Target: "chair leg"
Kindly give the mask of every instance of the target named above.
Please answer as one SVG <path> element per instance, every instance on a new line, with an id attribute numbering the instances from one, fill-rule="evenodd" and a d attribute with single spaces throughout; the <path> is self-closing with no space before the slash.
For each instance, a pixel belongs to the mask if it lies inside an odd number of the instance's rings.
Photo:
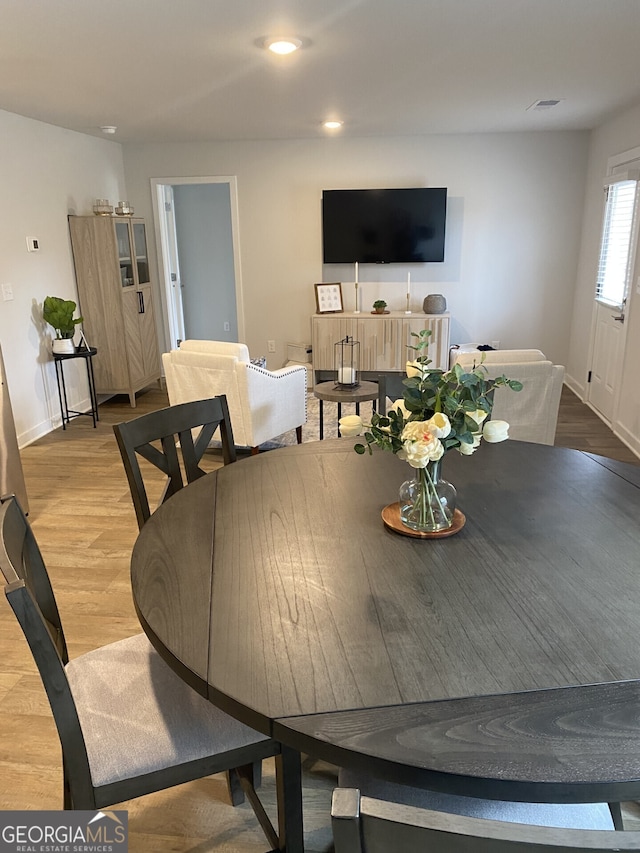
<path id="1" fill-rule="evenodd" d="M 238 806 L 245 802 L 245 797 L 241 782 L 236 770 L 233 769 L 226 772 L 227 789 L 228 791 L 230 801 L 233 806 Z"/>
<path id="2" fill-rule="evenodd" d="M 276 774 L 278 809 L 279 843 L 278 850 L 288 853 L 303 853 L 304 847 L 302 796 L 301 754 L 282 744 L 281 753 L 275 757 L 276 767 Z"/>
<path id="3" fill-rule="evenodd" d="M 300 444 L 302 443 L 302 425 L 301 425 L 297 427 L 296 428 L 296 435 L 297 443 Z"/>
<path id="4" fill-rule="evenodd" d="M 259 788 L 262 784 L 262 760 L 258 760 L 253 763 L 253 783 L 255 788 Z"/>
<path id="5" fill-rule="evenodd" d="M 621 810 L 621 806 L 620 802 L 608 803 L 614 826 L 615 831 L 623 831 L 624 828 Z"/>
<path id="6" fill-rule="evenodd" d="M 237 775 L 244 793 L 252 808 L 268 842 L 274 850 L 280 850 L 280 843 L 278 835 L 271 822 L 255 790 L 253 772 L 255 763 L 240 767 L 233 771 L 233 775 Z"/>
<path id="7" fill-rule="evenodd" d="M 245 802 L 244 790 L 238 773 L 231 770 L 226 772 L 227 789 L 230 801 L 233 806 L 238 806 Z M 252 783 L 254 788 L 259 788 L 262 783 L 262 760 L 256 760 L 252 766 Z"/>

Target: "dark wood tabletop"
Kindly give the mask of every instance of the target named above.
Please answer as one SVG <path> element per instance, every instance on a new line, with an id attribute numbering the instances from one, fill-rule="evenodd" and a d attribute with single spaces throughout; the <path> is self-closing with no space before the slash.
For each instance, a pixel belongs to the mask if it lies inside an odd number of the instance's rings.
<path id="1" fill-rule="evenodd" d="M 614 801 L 640 798 L 640 482 L 635 468 L 567 449 L 511 441 L 482 447 L 471 457 L 448 453 L 441 474 L 455 485 L 467 525 L 455 537 L 420 541 L 386 530 L 379 514 L 412 470 L 390 453 L 357 456 L 350 438 L 284 448 L 242 460 L 192 484 L 161 506 L 141 531 L 132 558 L 133 595 L 143 627 L 166 660 L 202 694 L 242 720 L 295 748 L 340 764 L 366 768 L 406 782 L 479 796 L 551 802 Z"/>

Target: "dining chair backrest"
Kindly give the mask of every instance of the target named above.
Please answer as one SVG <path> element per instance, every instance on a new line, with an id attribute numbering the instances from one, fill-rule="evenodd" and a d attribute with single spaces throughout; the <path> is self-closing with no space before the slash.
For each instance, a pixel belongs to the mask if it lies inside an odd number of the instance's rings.
<path id="1" fill-rule="evenodd" d="M 360 790 L 352 788 L 336 788 L 333 793 L 331 819 L 336 853 L 467 853 L 567 853 L 571 851 L 602 853 L 640 849 L 640 832 L 631 831 L 568 829 L 554 827 L 526 825 L 471 817 L 424 809 L 361 796 Z"/>
<path id="2" fill-rule="evenodd" d="M 66 674 L 65 667 L 69 660 L 66 644 L 58 609 L 47 571 L 38 544 L 15 496 L 0 497 L 0 568 L 5 584 L 5 594 L 29 644 L 43 682 L 62 744 L 66 770 L 82 787 L 91 788 L 91 777 L 85 743 L 76 707 Z"/>
<path id="3" fill-rule="evenodd" d="M 522 382 L 523 389 L 515 394 L 510 388 L 495 388 L 492 418 L 507 421 L 510 425 L 509 434 L 512 439 L 550 445 L 554 444 L 565 370 L 564 365 L 557 365 L 546 359 L 540 350 L 499 350 L 486 352 L 451 350 L 451 357 L 454 364 L 460 364 L 466 371 L 481 365 L 487 377 L 493 379 L 503 375 Z"/>
<path id="4" fill-rule="evenodd" d="M 220 430 L 224 465 L 236 461 L 236 453 L 226 397 L 222 395 L 213 398 L 183 403 L 145 414 L 130 421 L 118 424 L 113 427 L 127 477 L 140 530 L 151 515 L 149 499 L 140 464 L 141 456 L 165 474 L 168 479 L 159 504 L 182 488 L 184 484 L 177 443 L 179 444 L 187 483 L 191 483 L 206 473 L 200 466 L 201 459 L 208 447 L 216 430 Z"/>

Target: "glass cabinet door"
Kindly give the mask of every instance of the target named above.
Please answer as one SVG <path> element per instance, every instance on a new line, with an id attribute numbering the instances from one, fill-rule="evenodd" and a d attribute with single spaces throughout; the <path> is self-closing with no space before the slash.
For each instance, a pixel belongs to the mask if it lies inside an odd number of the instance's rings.
<path id="1" fill-rule="evenodd" d="M 150 280 L 145 224 L 134 222 L 133 229 L 138 281 L 138 285 L 149 283 Z"/>
<path id="2" fill-rule="evenodd" d="M 132 254 L 132 249 L 128 222 L 124 221 L 116 221 L 115 226 L 121 281 L 123 287 L 134 286 L 134 280 Z"/>

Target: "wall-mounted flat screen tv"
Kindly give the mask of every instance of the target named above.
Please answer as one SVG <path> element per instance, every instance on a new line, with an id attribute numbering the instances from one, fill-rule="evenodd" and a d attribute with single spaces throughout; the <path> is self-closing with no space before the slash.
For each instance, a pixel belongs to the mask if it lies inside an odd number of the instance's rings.
<path id="1" fill-rule="evenodd" d="M 384 263 L 443 262 L 444 250 L 447 192 L 446 188 L 400 188 L 394 189 L 323 190 L 322 206 L 323 262 L 327 264 L 338 263 Z"/>

